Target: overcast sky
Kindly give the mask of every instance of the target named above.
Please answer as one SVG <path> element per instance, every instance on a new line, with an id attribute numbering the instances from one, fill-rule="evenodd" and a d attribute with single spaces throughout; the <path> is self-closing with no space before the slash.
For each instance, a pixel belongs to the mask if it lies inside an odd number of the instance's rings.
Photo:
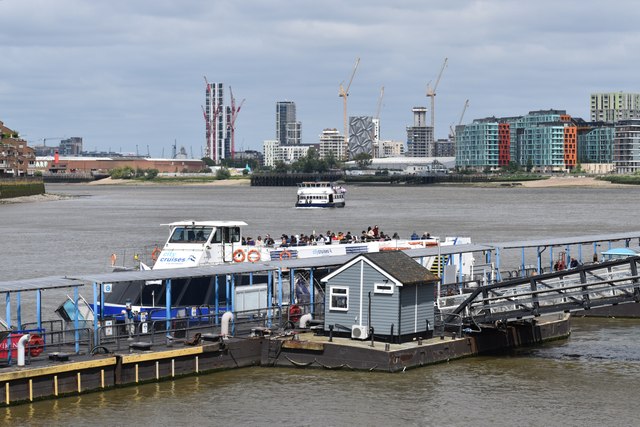
<path id="1" fill-rule="evenodd" d="M 463 122 L 482 117 L 523 115 L 531 110 L 555 108 L 588 120 L 590 92 L 639 91 L 640 7 L 636 1 L 537 0 L 533 1 L 395 0 L 227 0 L 0 0 L 0 120 L 33 144 L 59 144 L 55 138 L 83 136 L 85 149 L 147 153 L 169 156 L 173 142 L 200 158 L 205 141 L 202 108 L 206 89 L 203 77 L 232 87 L 237 100 L 246 99 L 237 120 L 236 149 L 262 149 L 262 142 L 275 136 L 275 102 L 285 100 L 295 101 L 304 143 L 317 143 L 323 128 L 343 129 L 343 104 L 337 93 L 341 82 L 350 78 L 357 57 L 362 58 L 350 90 L 348 115 L 375 115 L 381 86 L 385 86 L 381 115 L 381 138 L 406 141 L 406 126 L 412 124 L 412 106 L 430 106 L 425 95 L 428 81 L 435 82 L 445 57 L 449 58 L 436 94 L 436 137 L 445 138 L 450 126 L 458 122 L 466 98 L 470 102 Z"/>

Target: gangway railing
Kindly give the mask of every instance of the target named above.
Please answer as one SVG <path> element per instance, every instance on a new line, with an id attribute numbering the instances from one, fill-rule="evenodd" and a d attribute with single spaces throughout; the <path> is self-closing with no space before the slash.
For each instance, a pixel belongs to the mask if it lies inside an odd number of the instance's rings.
<path id="1" fill-rule="evenodd" d="M 640 301 L 640 277 L 638 273 L 639 256 L 624 259 L 581 266 L 572 269 L 504 281 L 479 287 L 466 294 L 461 294 L 440 298 L 438 302 L 439 309 L 445 315 L 445 324 L 450 322 L 459 315 L 466 323 L 493 323 L 497 321 L 511 321 L 548 314 L 574 312 L 599 307 Z"/>

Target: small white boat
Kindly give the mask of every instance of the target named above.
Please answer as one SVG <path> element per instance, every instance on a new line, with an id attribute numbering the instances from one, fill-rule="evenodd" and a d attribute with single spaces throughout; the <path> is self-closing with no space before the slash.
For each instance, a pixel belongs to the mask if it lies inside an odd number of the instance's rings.
<path id="1" fill-rule="evenodd" d="M 298 185 L 297 195 L 296 208 L 316 208 L 345 207 L 345 197 L 346 189 L 333 182 L 304 182 Z"/>

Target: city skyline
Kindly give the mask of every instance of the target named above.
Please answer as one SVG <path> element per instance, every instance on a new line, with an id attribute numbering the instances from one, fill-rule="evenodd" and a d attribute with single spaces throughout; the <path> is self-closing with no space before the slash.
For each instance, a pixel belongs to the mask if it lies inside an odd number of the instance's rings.
<path id="1" fill-rule="evenodd" d="M 175 3 L 113 1 L 107 5 L 83 0 L 63 0 L 53 3 L 42 0 L 0 1 L 0 44 L 3 49 L 3 66 L 0 70 L 0 118 L 32 144 L 55 144 L 57 139 L 82 136 L 87 150 L 147 151 L 147 145 L 153 157 L 169 151 L 174 142 L 197 155 L 204 149 L 203 76 L 232 88 L 237 99 L 247 99 L 236 121 L 235 149 L 261 150 L 263 141 L 274 138 L 274 105 L 280 101 L 295 101 L 298 120 L 304 128 L 302 143 L 317 143 L 324 128 L 343 129 L 342 99 L 338 97 L 339 84 L 349 82 L 356 57 L 361 59 L 348 96 L 348 116 L 375 116 L 381 86 L 385 87 L 380 117 L 382 139 L 406 141 L 406 128 L 412 124 L 412 109 L 417 106 L 431 107 L 426 94 L 427 84 L 435 82 L 445 57 L 449 60 L 437 90 L 435 139 L 445 138 L 451 125 L 458 122 L 465 100 L 470 99 L 464 122 L 483 117 L 523 115 L 532 110 L 555 108 L 588 120 L 590 94 L 600 92 L 638 92 L 633 66 L 638 42 L 637 9 L 632 2 L 615 1 L 604 4 L 541 1 L 527 4 L 494 1 L 432 2 L 408 1 L 394 2 L 297 2 L 295 8 L 290 1 L 249 1 L 236 4 L 186 2 Z"/>

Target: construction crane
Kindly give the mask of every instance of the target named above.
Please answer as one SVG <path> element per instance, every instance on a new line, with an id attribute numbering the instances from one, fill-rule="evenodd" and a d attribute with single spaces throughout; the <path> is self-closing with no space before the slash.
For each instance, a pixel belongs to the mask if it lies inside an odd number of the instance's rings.
<path id="1" fill-rule="evenodd" d="M 379 119 L 380 114 L 383 100 L 384 94 L 384 86 L 382 86 L 378 100 L 377 108 L 376 112 L 375 119 Z"/>
<path id="2" fill-rule="evenodd" d="M 462 110 L 459 121 L 456 127 L 461 125 L 463 120 L 464 115 L 469 105 L 469 101 L 468 98 L 465 102 L 465 103 Z M 455 129 L 453 126 L 450 126 L 451 133 L 452 137 L 455 137 L 456 134 Z"/>
<path id="3" fill-rule="evenodd" d="M 442 76 L 444 70 L 447 64 L 448 58 L 445 58 L 442 66 L 433 87 L 431 87 L 430 82 L 427 85 L 427 89 L 426 96 L 431 98 L 430 105 L 431 103 L 431 125 L 434 131 L 434 140 L 435 138 L 435 101 L 436 91 Z"/>
<path id="4" fill-rule="evenodd" d="M 229 87 L 231 101 L 230 116 L 227 125 L 231 138 L 231 158 L 234 159 L 235 151 L 235 122 L 239 112 L 240 112 L 241 108 L 245 101 L 245 99 L 242 100 L 239 105 L 236 106 L 236 100 L 233 94 L 232 89 L 233 88 Z"/>
<path id="5" fill-rule="evenodd" d="M 353 71 L 346 89 L 343 86 L 344 81 L 340 83 L 339 92 L 339 97 L 343 97 L 344 115 L 344 134 L 345 144 L 344 155 L 346 155 L 348 144 L 347 114 L 347 98 L 349 95 L 349 90 L 357 69 L 361 58 L 357 58 L 355 64 Z"/>

